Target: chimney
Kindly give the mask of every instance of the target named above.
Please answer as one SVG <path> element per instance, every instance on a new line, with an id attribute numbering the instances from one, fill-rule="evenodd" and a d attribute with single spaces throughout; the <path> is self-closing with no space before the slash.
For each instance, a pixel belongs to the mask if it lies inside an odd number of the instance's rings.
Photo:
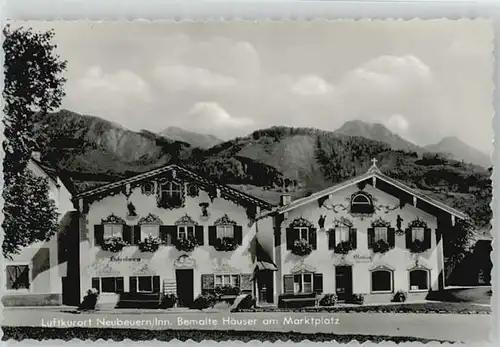
<path id="1" fill-rule="evenodd" d="M 291 203 L 291 195 L 289 194 L 282 194 L 280 197 L 280 206 L 285 206 Z"/>
<path id="2" fill-rule="evenodd" d="M 31 156 L 32 158 L 33 159 L 37 161 L 41 161 L 41 153 L 38 151 L 33 151 Z"/>

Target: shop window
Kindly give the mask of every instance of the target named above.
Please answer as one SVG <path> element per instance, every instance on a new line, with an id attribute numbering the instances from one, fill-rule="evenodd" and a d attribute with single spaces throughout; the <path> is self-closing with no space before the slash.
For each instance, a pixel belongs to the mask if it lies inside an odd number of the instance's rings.
<path id="1" fill-rule="evenodd" d="M 415 291 L 428 290 L 429 288 L 429 271 L 426 269 L 414 269 L 409 272 L 410 291 Z"/>
<path id="2" fill-rule="evenodd" d="M 6 286 L 7 290 L 18 290 L 29 289 L 30 285 L 29 265 L 6 265 L 6 276 L 7 274 L 6 282 Z"/>
<path id="3" fill-rule="evenodd" d="M 393 291 L 393 275 L 392 271 L 388 270 L 376 270 L 371 272 L 371 291 L 374 293 L 389 293 Z"/>

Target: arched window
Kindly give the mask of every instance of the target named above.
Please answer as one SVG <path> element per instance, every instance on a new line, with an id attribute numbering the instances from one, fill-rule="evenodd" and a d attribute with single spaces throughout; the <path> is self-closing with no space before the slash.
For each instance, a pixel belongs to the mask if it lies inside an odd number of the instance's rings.
<path id="1" fill-rule="evenodd" d="M 412 291 L 424 291 L 429 289 L 429 278 L 429 270 L 425 269 L 414 269 L 409 271 L 409 290 Z"/>
<path id="2" fill-rule="evenodd" d="M 367 214 L 375 212 L 374 211 L 373 204 L 371 199 L 367 194 L 363 193 L 356 193 L 351 199 L 351 213 L 363 213 Z"/>
<path id="3" fill-rule="evenodd" d="M 371 271 L 371 293 L 389 293 L 393 291 L 393 271 L 386 269 L 379 269 Z"/>

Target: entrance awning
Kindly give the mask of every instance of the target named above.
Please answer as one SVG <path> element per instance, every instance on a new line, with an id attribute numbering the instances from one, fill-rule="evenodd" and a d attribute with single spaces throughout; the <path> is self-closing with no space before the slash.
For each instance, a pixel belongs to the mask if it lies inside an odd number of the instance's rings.
<path id="1" fill-rule="evenodd" d="M 270 263 L 265 261 L 257 261 L 255 265 L 256 265 L 257 270 L 261 271 L 266 270 L 277 271 L 277 267 L 274 263 Z"/>
<path id="2" fill-rule="evenodd" d="M 274 271 L 278 270 L 276 265 L 273 261 L 272 257 L 268 254 L 257 240 L 256 245 L 256 257 L 255 264 L 256 270 L 260 271 L 269 270 Z"/>

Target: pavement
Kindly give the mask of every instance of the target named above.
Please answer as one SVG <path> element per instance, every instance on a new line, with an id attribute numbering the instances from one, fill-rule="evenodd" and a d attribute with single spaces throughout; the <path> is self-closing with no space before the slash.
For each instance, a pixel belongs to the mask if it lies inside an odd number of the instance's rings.
<path id="1" fill-rule="evenodd" d="M 270 312 L 232 313 L 225 311 L 202 312 L 194 310 L 187 311 L 179 310 L 168 311 L 162 310 L 143 310 L 125 309 L 76 314 L 73 308 L 39 308 L 5 307 L 3 311 L 3 326 L 28 326 L 60 328 L 79 327 L 136 329 L 150 329 L 154 330 L 171 329 L 243 330 L 312 333 L 354 334 L 373 335 L 408 336 L 431 339 L 470 342 L 484 342 L 489 340 L 491 315 L 483 314 L 467 314 L 361 313 L 337 313 L 319 312 L 311 313 L 289 312 Z"/>

